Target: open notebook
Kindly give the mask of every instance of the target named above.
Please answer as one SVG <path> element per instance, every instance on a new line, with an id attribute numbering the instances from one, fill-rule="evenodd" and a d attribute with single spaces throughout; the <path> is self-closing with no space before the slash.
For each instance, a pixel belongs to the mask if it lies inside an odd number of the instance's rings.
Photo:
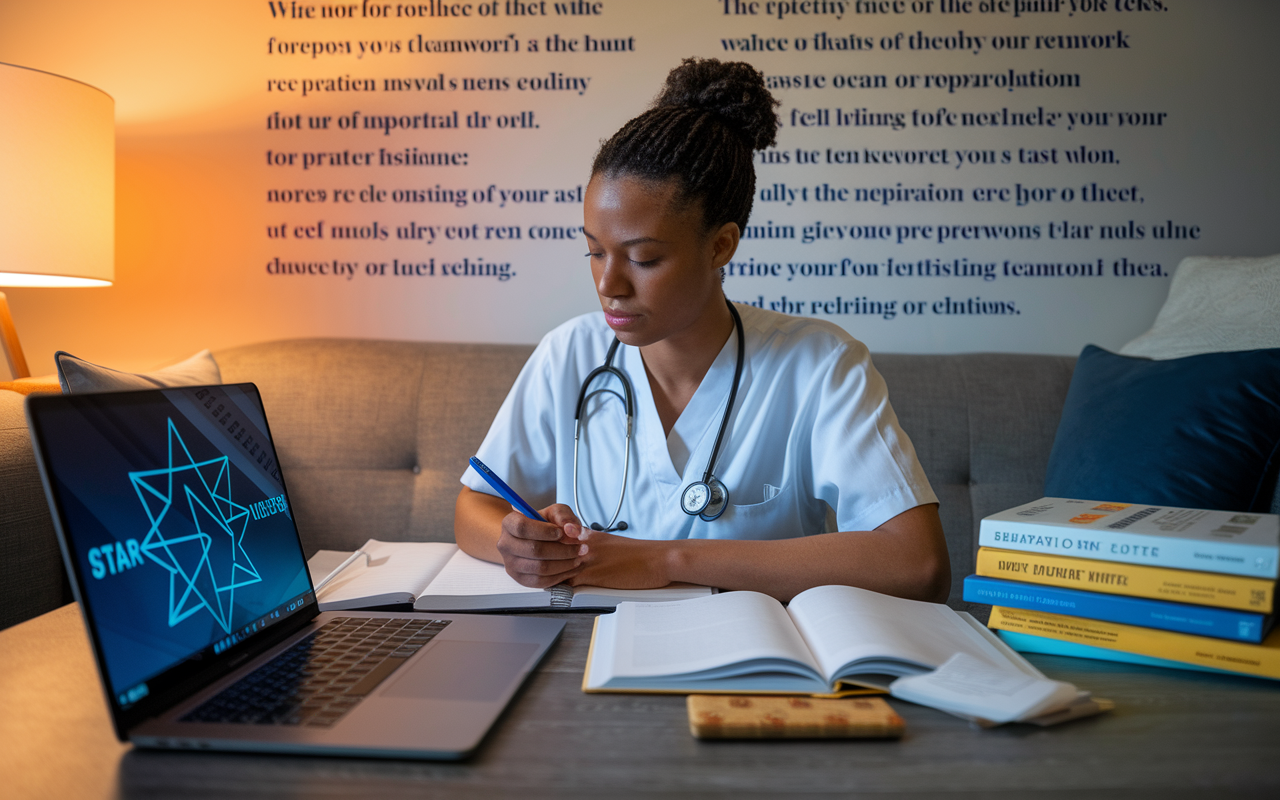
<path id="1" fill-rule="evenodd" d="M 710 596 L 714 589 L 688 584 L 673 584 L 659 589 L 627 590 L 588 586 L 558 586 L 546 589 L 524 587 L 511 578 L 500 565 L 472 558 L 452 543 L 412 542 L 389 543 L 370 539 L 360 549 L 369 556 L 352 562 L 317 593 L 321 612 L 412 604 L 417 611 L 496 611 L 574 609 L 609 610 L 624 601 L 660 602 Z M 307 562 L 314 582 L 319 583 L 351 553 L 320 550 Z"/>

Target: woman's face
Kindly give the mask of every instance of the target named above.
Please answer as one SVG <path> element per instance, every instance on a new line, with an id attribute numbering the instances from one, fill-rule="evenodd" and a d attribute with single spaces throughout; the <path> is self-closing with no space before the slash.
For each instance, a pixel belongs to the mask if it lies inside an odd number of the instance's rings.
<path id="1" fill-rule="evenodd" d="M 700 208 L 696 203 L 682 209 L 673 203 L 678 187 L 674 181 L 655 183 L 628 177 L 606 178 L 599 175 L 592 178 L 585 193 L 584 220 L 593 277 L 607 323 L 624 344 L 641 347 L 684 334 L 696 334 L 711 318 L 704 312 L 724 305 L 718 270 L 731 259 L 738 240 L 738 226 L 729 222 L 718 230 L 704 232 Z"/>

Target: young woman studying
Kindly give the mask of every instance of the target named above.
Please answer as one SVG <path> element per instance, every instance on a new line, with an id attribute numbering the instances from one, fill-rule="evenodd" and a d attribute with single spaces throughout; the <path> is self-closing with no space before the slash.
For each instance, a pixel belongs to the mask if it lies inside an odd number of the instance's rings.
<path id="1" fill-rule="evenodd" d="M 464 474 L 456 508 L 455 535 L 460 548 L 476 557 L 500 563 L 523 585 L 545 587 L 562 582 L 646 589 L 676 581 L 763 592 L 784 600 L 819 584 L 848 584 L 898 596 L 942 602 L 950 589 L 949 564 L 935 498 L 864 345 L 828 322 L 785 315 L 726 301 L 721 271 L 733 256 L 749 216 L 756 187 L 752 152 L 775 144 L 778 120 L 762 75 L 748 64 L 689 59 L 672 71 L 653 107 L 625 125 L 598 150 L 584 200 L 584 226 L 592 277 L 603 310 L 570 320 L 547 334 L 519 375 L 477 455 L 548 520 L 542 523 L 513 511 L 472 468 Z M 834 509 L 838 532 L 823 532 L 828 506 Z"/>

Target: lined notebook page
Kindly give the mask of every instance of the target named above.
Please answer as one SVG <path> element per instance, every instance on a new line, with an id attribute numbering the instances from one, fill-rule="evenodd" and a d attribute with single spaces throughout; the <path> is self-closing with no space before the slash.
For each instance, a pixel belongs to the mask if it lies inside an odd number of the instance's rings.
<path id="1" fill-rule="evenodd" d="M 367 565 L 364 558 L 357 559 L 320 591 L 318 599 L 325 603 L 403 593 L 416 597 L 431 580 L 456 555 L 463 555 L 454 543 L 410 542 L 388 543 L 370 539 L 360 548 L 369 556 Z"/>
<path id="2" fill-rule="evenodd" d="M 470 596 L 481 595 L 546 594 L 548 590 L 522 586 L 507 574 L 502 565 L 476 559 L 458 549 L 436 576 L 419 594 L 429 596 Z"/>

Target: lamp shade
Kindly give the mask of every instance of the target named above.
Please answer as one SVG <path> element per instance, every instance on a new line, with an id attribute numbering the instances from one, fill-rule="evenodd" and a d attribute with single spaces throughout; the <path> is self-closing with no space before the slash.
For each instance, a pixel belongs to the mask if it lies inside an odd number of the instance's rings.
<path id="1" fill-rule="evenodd" d="M 102 286 L 114 279 L 114 101 L 108 94 L 86 84 L 46 72 L 0 63 L 0 286 Z"/>

